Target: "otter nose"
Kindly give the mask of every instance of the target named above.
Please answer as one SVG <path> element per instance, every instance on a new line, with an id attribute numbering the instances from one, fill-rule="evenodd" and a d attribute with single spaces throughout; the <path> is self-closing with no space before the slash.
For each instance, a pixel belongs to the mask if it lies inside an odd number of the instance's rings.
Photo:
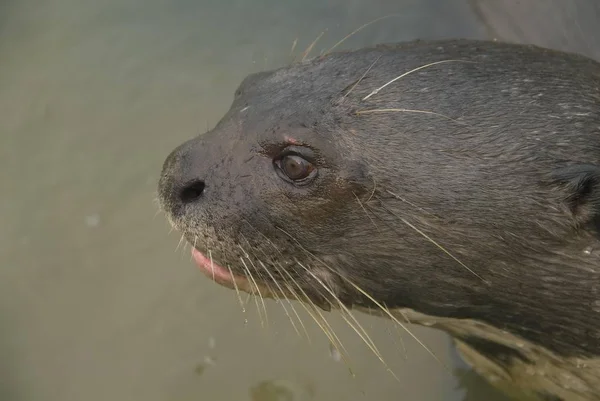
<path id="1" fill-rule="evenodd" d="M 188 204 L 193 203 L 199 200 L 202 196 L 204 192 L 205 186 L 205 182 L 202 180 L 196 179 L 183 186 L 183 187 L 179 192 L 179 199 L 182 204 Z"/>
<path id="2" fill-rule="evenodd" d="M 205 198 L 206 192 L 206 168 L 204 167 L 205 155 L 196 141 L 190 140 L 173 150 L 164 162 L 161 177 L 159 181 L 159 199 L 165 210 L 174 215 L 179 215 L 185 211 L 185 207 L 197 204 Z"/>

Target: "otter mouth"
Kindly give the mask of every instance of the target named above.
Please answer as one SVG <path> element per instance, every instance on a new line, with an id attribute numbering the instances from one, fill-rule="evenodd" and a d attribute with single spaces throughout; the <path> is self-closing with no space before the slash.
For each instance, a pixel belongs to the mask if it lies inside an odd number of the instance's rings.
<path id="1" fill-rule="evenodd" d="M 192 247 L 192 259 L 201 272 L 216 283 L 226 288 L 235 290 L 239 297 L 240 292 L 244 292 L 250 294 L 258 295 L 263 298 L 276 298 L 284 294 L 274 294 L 271 289 L 260 280 L 258 280 L 251 275 L 247 276 L 238 275 L 229 268 L 224 267 L 220 265 L 211 257 L 210 252 L 208 256 L 194 247 Z"/>
<path id="2" fill-rule="evenodd" d="M 326 311 L 331 310 L 331 302 L 321 295 L 317 296 L 314 294 L 309 295 L 310 291 L 305 290 L 295 291 L 286 291 L 283 286 L 278 285 L 270 286 L 263 282 L 252 277 L 244 276 L 236 274 L 229 268 L 224 267 L 215 262 L 210 255 L 209 256 L 192 246 L 192 257 L 194 262 L 203 274 L 218 284 L 229 289 L 233 289 L 237 292 L 239 297 L 240 292 L 257 295 L 263 298 L 268 298 L 279 299 L 284 298 L 298 300 L 308 302 Z"/>
<path id="3" fill-rule="evenodd" d="M 215 262 L 210 255 L 208 256 L 192 246 L 192 257 L 196 265 L 200 270 L 204 274 L 219 284 L 229 288 L 240 287 L 245 288 L 250 286 L 249 280 L 245 277 L 234 274 L 231 270 L 220 265 Z"/>

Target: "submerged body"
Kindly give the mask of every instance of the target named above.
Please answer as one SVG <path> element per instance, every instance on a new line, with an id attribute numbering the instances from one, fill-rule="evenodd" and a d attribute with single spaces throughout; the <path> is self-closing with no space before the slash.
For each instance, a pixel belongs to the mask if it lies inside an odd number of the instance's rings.
<path id="1" fill-rule="evenodd" d="M 466 359 L 482 374 L 499 385 L 512 384 L 534 399 L 597 400 L 600 394 L 600 64 L 584 57 L 531 46 L 463 40 L 397 44 L 331 54 L 277 70 L 249 76 L 240 86 L 229 111 L 213 130 L 181 145 L 166 159 L 159 188 L 161 204 L 172 222 L 194 246 L 195 260 L 219 283 L 244 290 L 298 298 L 327 309 L 340 307 L 390 310 L 389 318 L 412 310 L 413 321 L 432 324 L 454 335 Z"/>

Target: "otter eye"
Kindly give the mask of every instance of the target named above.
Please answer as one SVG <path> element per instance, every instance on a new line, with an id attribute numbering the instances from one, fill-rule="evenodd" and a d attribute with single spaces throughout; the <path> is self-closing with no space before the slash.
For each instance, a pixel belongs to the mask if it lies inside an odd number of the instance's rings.
<path id="1" fill-rule="evenodd" d="M 314 166 L 309 162 L 301 157 L 294 155 L 287 155 L 282 158 L 280 163 L 280 167 L 284 174 L 290 179 L 294 181 L 300 181 L 308 177 L 314 170 Z"/>

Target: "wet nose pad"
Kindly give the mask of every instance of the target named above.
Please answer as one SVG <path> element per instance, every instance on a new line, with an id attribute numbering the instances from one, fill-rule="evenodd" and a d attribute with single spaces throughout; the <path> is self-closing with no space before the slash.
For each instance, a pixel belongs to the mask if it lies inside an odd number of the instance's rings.
<path id="1" fill-rule="evenodd" d="M 179 199 L 181 203 L 185 205 L 197 202 L 202 198 L 204 193 L 205 187 L 205 181 L 196 179 L 190 182 L 182 188 L 179 192 Z"/>

